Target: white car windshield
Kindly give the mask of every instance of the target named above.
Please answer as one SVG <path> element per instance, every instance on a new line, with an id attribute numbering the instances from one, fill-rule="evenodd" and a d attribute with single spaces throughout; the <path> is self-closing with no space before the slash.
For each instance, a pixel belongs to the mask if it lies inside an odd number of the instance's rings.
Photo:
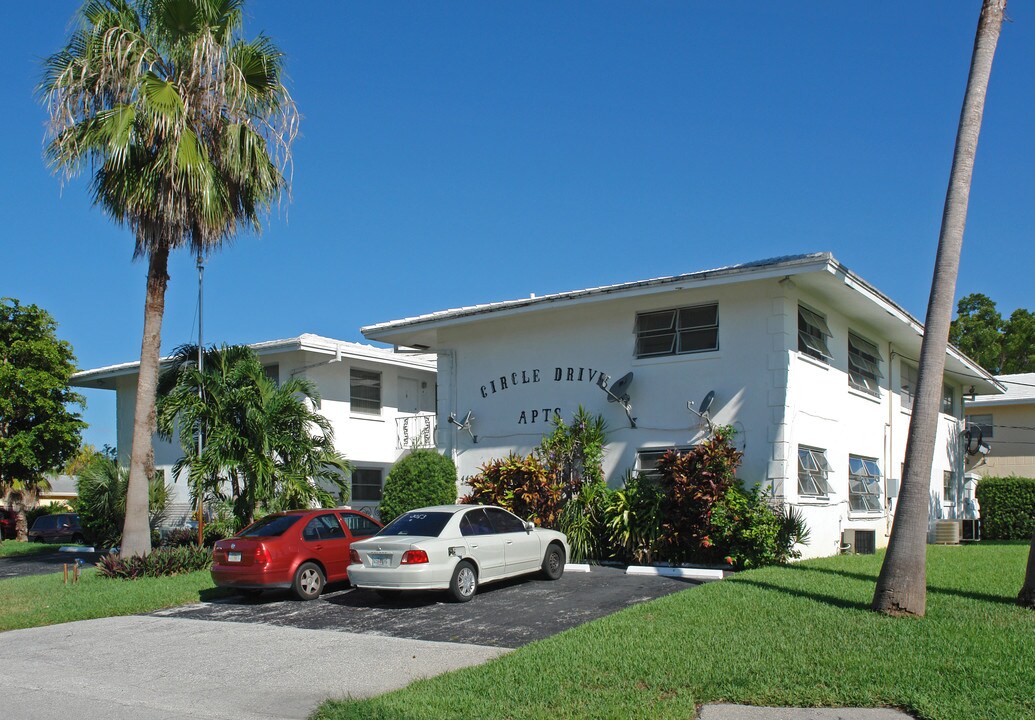
<path id="1" fill-rule="evenodd" d="M 437 537 L 451 517 L 453 513 L 443 512 L 408 512 L 392 521 L 376 535 L 381 536 L 410 536 Z"/>

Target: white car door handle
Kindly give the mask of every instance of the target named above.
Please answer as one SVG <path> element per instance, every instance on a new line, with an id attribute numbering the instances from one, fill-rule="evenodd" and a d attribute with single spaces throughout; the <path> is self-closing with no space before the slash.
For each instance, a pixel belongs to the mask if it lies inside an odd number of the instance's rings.
<path id="1" fill-rule="evenodd" d="M 512 545 L 513 543 L 512 539 L 511 540 L 506 541 L 507 546 L 508 545 Z"/>

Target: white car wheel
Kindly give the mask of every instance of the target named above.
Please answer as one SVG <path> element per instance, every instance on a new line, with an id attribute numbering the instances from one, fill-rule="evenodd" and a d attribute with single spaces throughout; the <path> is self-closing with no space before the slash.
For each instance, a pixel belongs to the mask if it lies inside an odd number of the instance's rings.
<path id="1" fill-rule="evenodd" d="M 453 599 L 459 602 L 467 602 L 473 597 L 477 589 L 477 574 L 473 565 L 468 562 L 460 562 L 454 570 L 449 589 Z"/>

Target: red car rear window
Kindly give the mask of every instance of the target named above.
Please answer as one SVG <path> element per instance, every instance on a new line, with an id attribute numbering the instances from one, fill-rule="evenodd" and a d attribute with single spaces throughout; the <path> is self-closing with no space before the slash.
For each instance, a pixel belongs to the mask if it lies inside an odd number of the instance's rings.
<path id="1" fill-rule="evenodd" d="M 297 515 L 275 515 L 273 516 L 268 516 L 257 521 L 238 534 L 242 537 L 276 537 L 280 536 L 296 523 L 298 522 L 301 516 Z"/>

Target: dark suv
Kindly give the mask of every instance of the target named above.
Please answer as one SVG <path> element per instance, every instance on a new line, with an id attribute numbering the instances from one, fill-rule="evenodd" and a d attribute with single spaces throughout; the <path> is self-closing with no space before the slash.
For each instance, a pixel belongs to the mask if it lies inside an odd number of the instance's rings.
<path id="1" fill-rule="evenodd" d="M 83 544 L 85 540 L 85 535 L 79 521 L 79 515 L 72 513 L 59 513 L 61 514 L 43 515 L 37 518 L 28 532 L 28 540 L 32 542 L 70 542 L 74 544 Z"/>

